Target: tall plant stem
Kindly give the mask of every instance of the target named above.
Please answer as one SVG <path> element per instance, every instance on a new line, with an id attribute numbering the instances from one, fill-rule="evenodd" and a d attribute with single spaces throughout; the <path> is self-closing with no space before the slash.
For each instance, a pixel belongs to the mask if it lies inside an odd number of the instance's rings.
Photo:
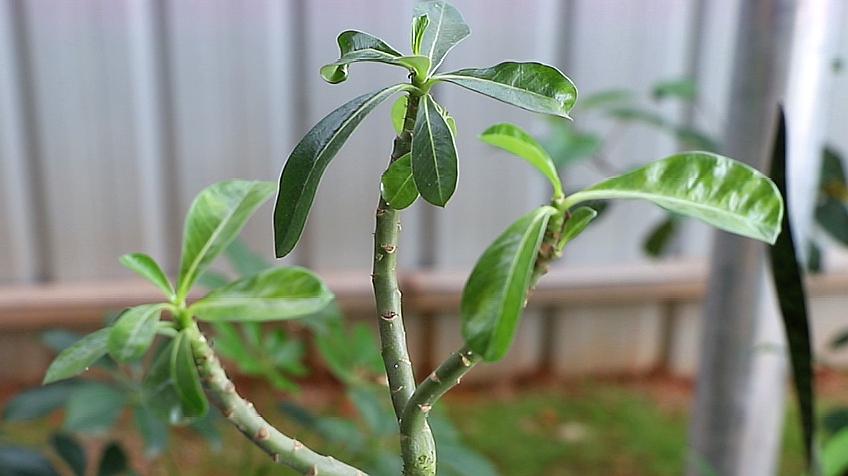
<path id="1" fill-rule="evenodd" d="M 400 227 L 399 212 L 388 205 L 381 197 L 376 212 L 376 227 L 374 237 L 374 255 L 372 277 L 381 341 L 381 351 L 387 375 L 390 394 L 394 410 L 400 424 L 404 409 L 416 386 L 412 365 L 408 354 L 405 330 L 402 315 L 401 295 L 397 277 L 397 253 Z M 405 476 L 435 476 L 435 445 L 430 429 L 425 425 L 415 435 L 402 435 L 402 446 L 410 446 L 410 451 L 403 454 Z M 421 95 L 413 92 L 409 94 L 403 128 L 394 141 L 391 162 L 411 151 L 411 132 L 414 126 Z"/>
<path id="2" fill-rule="evenodd" d="M 192 322 L 186 329 L 191 343 L 193 355 L 201 378 L 225 417 L 241 432 L 255 444 L 269 455 L 277 463 L 286 465 L 303 475 L 312 476 L 318 475 L 347 476 L 367 476 L 364 472 L 330 457 L 316 453 L 298 441 L 283 434 L 266 421 L 255 409 L 252 403 L 241 397 L 236 391 L 233 383 L 227 376 L 217 357 L 196 324 Z"/>

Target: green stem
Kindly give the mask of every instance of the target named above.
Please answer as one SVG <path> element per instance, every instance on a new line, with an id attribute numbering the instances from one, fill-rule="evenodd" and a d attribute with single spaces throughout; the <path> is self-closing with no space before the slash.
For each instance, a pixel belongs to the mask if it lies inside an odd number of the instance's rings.
<path id="1" fill-rule="evenodd" d="M 185 330 L 190 338 L 194 357 L 201 379 L 205 382 L 208 392 L 212 394 L 224 416 L 255 444 L 271 456 L 276 463 L 285 464 L 303 475 L 366 476 L 364 472 L 330 457 L 319 454 L 308 448 L 298 441 L 283 434 L 266 421 L 255 409 L 252 403 L 244 399 L 236 392 L 233 382 L 229 380 L 218 359 L 195 323 L 191 323 Z"/>
<path id="2" fill-rule="evenodd" d="M 406 338 L 402 315 L 401 295 L 397 277 L 397 255 L 400 226 L 399 212 L 388 205 L 381 197 L 376 212 L 376 225 L 374 237 L 374 254 L 372 280 L 378 317 L 381 342 L 381 352 L 387 375 L 390 394 L 394 410 L 400 424 L 404 409 L 416 386 L 412 365 L 408 354 Z M 429 427 L 425 425 L 411 439 L 416 450 L 404 455 L 404 476 L 435 476 L 435 444 Z M 395 139 L 391 158 L 392 162 L 410 152 L 412 135 L 421 94 L 410 92 L 402 131 Z"/>

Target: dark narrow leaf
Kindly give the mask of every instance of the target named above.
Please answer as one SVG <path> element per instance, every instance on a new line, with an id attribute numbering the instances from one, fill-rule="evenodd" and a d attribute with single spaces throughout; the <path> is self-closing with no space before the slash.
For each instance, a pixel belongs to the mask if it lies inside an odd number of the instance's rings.
<path id="1" fill-rule="evenodd" d="M 188 418 L 196 418 L 205 415 L 208 409 L 208 401 L 202 389 L 197 369 L 194 360 L 189 335 L 183 330 L 174 341 L 170 361 L 171 377 L 178 395 L 182 404 L 182 414 Z"/>
<path id="2" fill-rule="evenodd" d="M 411 72 L 425 78 L 430 67 L 430 59 L 425 56 L 405 56 L 387 44 L 382 40 L 364 32 L 349 30 L 341 33 L 337 40 L 340 52 L 340 58 L 336 61 L 321 67 L 320 72 L 323 79 L 332 84 L 340 83 L 346 80 L 348 76 L 348 68 L 351 63 L 362 62 L 378 62 L 405 67 Z"/>
<path id="3" fill-rule="evenodd" d="M 457 180 L 457 155 L 454 136 L 444 117 L 436 110 L 435 103 L 429 95 L 422 98 L 418 111 L 412 140 L 411 161 L 415 185 L 422 197 L 430 203 L 439 206 L 444 207 L 455 191 Z"/>
<path id="4" fill-rule="evenodd" d="M 554 67 L 534 62 L 521 63 L 515 62 L 505 62 L 489 68 L 475 69 L 465 69 L 435 76 L 436 79 L 447 81 L 512 105 L 535 112 L 567 117 L 577 98 L 577 89 L 568 77 Z"/>
<path id="5" fill-rule="evenodd" d="M 812 350 L 807 308 L 807 297 L 794 242 L 793 231 L 788 213 L 782 217 L 780 233 L 774 245 L 769 250 L 772 267 L 772 274 L 786 333 L 793 374 L 793 382 L 797 394 L 804 437 L 804 444 L 811 472 L 815 475 L 818 464 L 815 460 L 815 421 L 814 376 L 812 366 Z M 773 146 L 770 174 L 784 199 L 788 201 L 786 179 L 786 123 L 782 108 L 779 112 L 778 132 Z"/>
<path id="6" fill-rule="evenodd" d="M 107 353 L 107 344 L 111 328 L 107 327 L 87 335 L 74 344 L 63 351 L 56 357 L 47 370 L 43 383 L 46 384 L 76 376 L 86 370 Z"/>
<path id="7" fill-rule="evenodd" d="M 166 306 L 162 304 L 147 304 L 134 307 L 124 312 L 112 327 L 107 344 L 111 356 L 118 362 L 127 362 L 140 359 L 151 345 L 156 334 L 157 325 L 162 311 Z"/>
<path id="8" fill-rule="evenodd" d="M 5 476 L 59 476 L 59 474 L 49 460 L 42 455 L 28 448 L 13 446 L 0 446 L 0 475 Z"/>
<path id="9" fill-rule="evenodd" d="M 419 53 L 429 58 L 431 63 L 430 71 L 436 71 L 449 51 L 470 34 L 470 30 L 459 11 L 444 0 L 429 0 L 420 2 L 415 7 L 414 14 L 417 18 L 425 14 L 428 19 L 420 43 Z"/>
<path id="10" fill-rule="evenodd" d="M 105 449 L 100 461 L 97 476 L 120 476 L 129 474 L 130 470 L 127 456 L 120 444 L 116 442 L 111 442 Z"/>
<path id="11" fill-rule="evenodd" d="M 516 221 L 490 245 L 476 263 L 463 290 L 461 305 L 462 329 L 465 340 L 469 347 L 489 361 L 499 360 L 506 354 L 513 340 L 526 299 L 532 273 L 540 245 L 545 232 L 548 220 L 557 210 L 547 205 L 530 212 Z"/>
<path id="12" fill-rule="evenodd" d="M 400 84 L 360 96 L 338 108 L 320 121 L 302 138 L 289 157 L 281 174 L 274 215 L 274 232 L 276 256 L 283 257 L 293 249 L 301 235 L 321 177 L 327 166 L 361 121 L 380 103 L 392 95 L 413 88 L 407 84 Z"/>
<path id="13" fill-rule="evenodd" d="M 815 210 L 815 218 L 818 224 L 834 239 L 838 241 L 844 246 L 848 246 L 848 211 L 845 204 L 838 200 L 830 197 L 826 197 L 823 202 L 818 205 Z"/>
<path id="14" fill-rule="evenodd" d="M 103 384 L 88 384 L 75 389 L 67 402 L 63 427 L 66 431 L 81 433 L 103 434 L 112 428 L 121 414 L 127 401 L 127 395 L 114 387 Z"/>
<path id="15" fill-rule="evenodd" d="M 642 246 L 645 253 L 653 258 L 657 258 L 665 254 L 677 230 L 678 219 L 673 215 L 669 214 L 666 218 L 653 227 L 644 241 Z"/>
<path id="16" fill-rule="evenodd" d="M 810 273 L 818 273 L 822 272 L 822 254 L 821 249 L 818 244 L 811 240 L 808 245 L 807 264 L 807 271 Z"/>
<path id="17" fill-rule="evenodd" d="M 75 438 L 69 435 L 61 433 L 58 433 L 51 436 L 51 445 L 56 452 L 68 466 L 76 476 L 84 476 L 86 467 L 86 458 L 85 451 Z"/>
<path id="18" fill-rule="evenodd" d="M 18 394 L 7 403 L 3 412 L 3 419 L 10 422 L 31 420 L 44 417 L 63 406 L 69 397 L 73 388 L 77 386 L 80 382 L 68 380 L 30 389 Z"/>
<path id="19" fill-rule="evenodd" d="M 381 193 L 383 198 L 390 207 L 398 210 L 406 208 L 413 204 L 419 195 L 413 176 L 411 160 L 411 154 L 405 154 L 391 164 L 381 177 Z"/>
<path id="20" fill-rule="evenodd" d="M 175 292 L 169 279 L 153 258 L 143 253 L 133 253 L 122 256 L 119 260 L 121 264 L 148 280 L 162 290 L 169 299 L 173 297 Z"/>

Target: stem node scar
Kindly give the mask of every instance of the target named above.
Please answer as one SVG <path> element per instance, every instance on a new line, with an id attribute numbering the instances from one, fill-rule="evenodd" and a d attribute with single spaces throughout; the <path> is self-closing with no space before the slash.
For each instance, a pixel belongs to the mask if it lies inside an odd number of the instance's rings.
<path id="1" fill-rule="evenodd" d="M 255 437 L 257 441 L 265 441 L 269 439 L 270 439 L 270 432 L 268 428 L 263 426 L 258 431 Z"/>
<path id="2" fill-rule="evenodd" d="M 393 244 L 388 243 L 386 244 L 382 244 L 381 247 L 383 251 L 387 254 L 391 254 L 395 252 L 397 247 Z"/>
<path id="3" fill-rule="evenodd" d="M 399 314 L 393 311 L 388 311 L 388 312 L 381 314 L 381 318 L 386 321 L 392 321 L 398 318 Z"/>

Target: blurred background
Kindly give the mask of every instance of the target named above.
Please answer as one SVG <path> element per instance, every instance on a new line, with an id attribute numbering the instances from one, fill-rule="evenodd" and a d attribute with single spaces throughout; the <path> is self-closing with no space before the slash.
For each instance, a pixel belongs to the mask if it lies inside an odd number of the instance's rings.
<path id="1" fill-rule="evenodd" d="M 317 69 L 338 57 L 335 35 L 348 28 L 369 32 L 406 51 L 413 0 L 210 1 L 2 0 L 0 4 L 0 361 L 0 387 L 4 400 L 39 381 L 53 354 L 42 338 L 49 329 L 84 331 L 98 326 L 108 312 L 156 298 L 156 290 L 118 265 L 119 255 L 142 250 L 176 272 L 184 214 L 196 193 L 213 182 L 229 178 L 276 180 L 290 150 L 315 122 L 350 98 L 406 78 L 402 70 L 375 64 L 354 64 L 348 81 L 337 86 L 323 83 Z M 476 136 L 494 122 L 512 121 L 537 135 L 557 161 L 568 191 L 685 148 L 722 151 L 730 102 L 740 0 L 456 0 L 473 33 L 448 58 L 442 70 L 488 66 L 507 59 L 544 61 L 563 69 L 581 91 L 572 122 L 541 118 L 456 88 L 436 88 L 435 94 L 457 120 L 460 176 L 456 195 L 444 210 L 417 203 L 402 216 L 401 269 L 410 298 L 408 330 L 413 357 L 422 376 L 460 343 L 457 302 L 464 278 L 483 249 L 513 220 L 548 197 L 547 183 L 523 163 L 481 143 Z M 646 203 L 612 204 L 569 250 L 532 300 L 513 350 L 504 362 L 477 369 L 464 392 L 450 401 L 450 413 L 470 447 L 502 474 L 680 474 L 686 458 L 686 423 L 696 374 L 712 232 L 697 222 L 677 219 Z M 314 267 L 338 294 L 340 309 L 351 322 L 371 323 L 370 271 L 374 207 L 393 135 L 387 103 L 365 120 L 327 171 L 300 245 L 286 263 Z M 848 228 L 842 195 L 821 188 L 817 205 L 837 196 L 842 212 L 814 213 L 815 273 L 810 285 L 817 357 L 824 376 L 825 396 L 836 402 L 848 385 L 839 375 L 848 363 L 844 353 L 829 344 L 848 326 L 844 311 L 848 301 Z M 823 50 L 828 99 L 818 123 L 825 125 L 819 149 L 837 163 L 848 146 L 848 80 L 840 67 L 848 48 L 848 35 L 839 35 L 832 50 Z M 142 474 L 213 474 L 213 470 L 151 456 L 132 438 L 121 440 L 135 469 Z M 272 257 L 271 206 L 265 206 L 242 235 L 244 248 L 269 261 Z M 321 362 L 302 357 L 308 363 L 299 394 L 279 393 L 273 398 L 301 400 L 333 385 Z M 55 418 L 38 424 L 11 421 L 1 439 L 38 446 Z M 794 415 L 782 454 L 785 474 L 797 474 L 802 460 Z M 498 445 L 513 431 L 522 435 L 522 447 L 511 453 Z M 200 462 L 206 450 L 193 441 L 186 445 Z M 840 32 L 848 22 L 848 8 L 834 22 Z M 262 389 L 262 378 L 246 379 L 248 389 Z M 219 272 L 232 272 L 239 264 L 222 263 Z M 818 184 L 818 164 L 806 170 Z M 328 409 L 341 404 L 323 396 Z"/>

